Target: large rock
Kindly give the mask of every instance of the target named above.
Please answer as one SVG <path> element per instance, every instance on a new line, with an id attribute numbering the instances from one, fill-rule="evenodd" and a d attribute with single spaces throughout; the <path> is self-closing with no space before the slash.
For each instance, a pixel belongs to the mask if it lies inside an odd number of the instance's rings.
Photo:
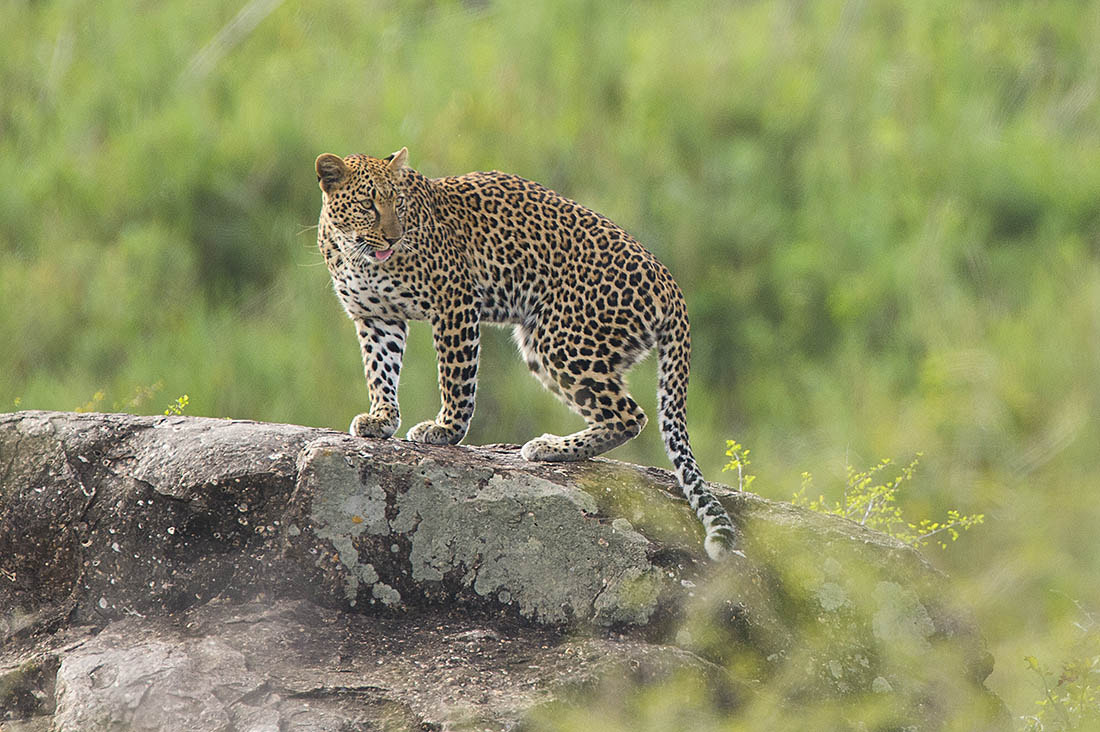
<path id="1" fill-rule="evenodd" d="M 634 675 L 664 675 L 672 669 L 692 669 L 718 677 L 717 667 L 683 650 L 621 637 L 567 639 L 554 632 L 464 612 L 432 611 L 394 617 L 339 613 L 302 601 L 277 600 L 242 604 L 210 603 L 168 618 L 130 618 L 115 622 L 63 659 L 57 672 L 54 725 L 63 730 L 131 729 L 212 732 L 227 730 L 285 730 L 327 732 L 362 729 L 437 729 L 448 727 L 491 728 L 513 723 L 531 708 L 580 683 L 593 682 L 603 671 L 629 669 Z"/>
<path id="2" fill-rule="evenodd" d="M 977 705 L 981 725 L 999 725 L 1004 710 L 982 685 L 992 663 L 969 617 L 942 597 L 942 578 L 914 550 L 849 522 L 713 487 L 745 533 L 748 559 L 715 566 L 701 554 L 702 532 L 667 472 L 602 460 L 550 465 L 526 463 L 514 447 L 432 447 L 395 440 L 366 440 L 315 428 L 199 418 L 25 412 L 0 415 L 0 712 L 12 729 L 300 730 L 508 728 L 545 703 L 595 691 L 608 672 L 653 684 L 690 674 L 733 714 L 776 680 L 776 695 L 888 699 L 894 721 L 934 727 Z"/>

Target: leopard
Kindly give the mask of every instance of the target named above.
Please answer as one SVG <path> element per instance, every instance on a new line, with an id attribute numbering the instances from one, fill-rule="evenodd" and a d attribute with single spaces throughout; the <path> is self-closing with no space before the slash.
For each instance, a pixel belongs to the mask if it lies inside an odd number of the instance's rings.
<path id="1" fill-rule="evenodd" d="M 322 198 L 317 241 L 338 299 L 357 331 L 369 399 L 369 410 L 354 417 L 349 429 L 352 436 L 389 439 L 400 426 L 398 387 L 410 320 L 429 322 L 437 358 L 441 408 L 434 419 L 418 423 L 406 433 L 409 441 L 438 445 L 455 445 L 465 438 L 474 413 L 482 322 L 510 327 L 521 356 L 533 376 L 585 421 L 585 429 L 563 436 L 544 434 L 525 442 L 519 453 L 528 461 L 578 461 L 600 455 L 639 435 L 648 418 L 627 390 L 625 372 L 656 347 L 657 355 L 657 408 L 661 436 L 681 490 L 705 530 L 704 551 L 713 560 L 741 554 L 739 534 L 725 508 L 707 486 L 690 445 L 685 416 L 691 341 L 685 296 L 666 267 L 626 231 L 606 217 L 535 182 L 496 170 L 430 179 L 409 165 L 407 147 L 387 156 L 321 154 L 314 163 Z"/>

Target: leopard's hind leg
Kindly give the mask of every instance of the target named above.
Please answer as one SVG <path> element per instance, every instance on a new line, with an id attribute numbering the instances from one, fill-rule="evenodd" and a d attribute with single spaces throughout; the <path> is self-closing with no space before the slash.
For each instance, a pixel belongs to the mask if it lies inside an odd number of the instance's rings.
<path id="1" fill-rule="evenodd" d="M 645 413 L 628 393 L 623 378 L 626 370 L 646 351 L 638 348 L 621 350 L 611 333 L 585 333 L 581 328 L 571 332 L 560 326 L 550 330 L 524 323 L 515 329 L 515 339 L 530 370 L 545 386 L 588 423 L 586 429 L 564 436 L 544 434 L 527 442 L 520 451 L 524 458 L 535 461 L 577 461 L 607 452 L 639 434 L 648 421 Z"/>

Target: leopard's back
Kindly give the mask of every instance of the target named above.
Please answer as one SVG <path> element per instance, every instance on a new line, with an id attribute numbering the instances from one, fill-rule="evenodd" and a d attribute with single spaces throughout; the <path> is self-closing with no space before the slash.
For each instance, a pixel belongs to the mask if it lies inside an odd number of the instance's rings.
<path id="1" fill-rule="evenodd" d="M 468 267 L 484 293 L 483 317 L 492 322 L 518 323 L 532 312 L 552 308 L 565 320 L 597 319 L 615 325 L 627 342 L 642 340 L 653 346 L 652 336 L 674 300 L 683 297 L 667 269 L 635 239 L 608 218 L 531 180 L 492 170 L 431 181 L 438 191 L 436 212 L 449 230 L 453 230 Z"/>

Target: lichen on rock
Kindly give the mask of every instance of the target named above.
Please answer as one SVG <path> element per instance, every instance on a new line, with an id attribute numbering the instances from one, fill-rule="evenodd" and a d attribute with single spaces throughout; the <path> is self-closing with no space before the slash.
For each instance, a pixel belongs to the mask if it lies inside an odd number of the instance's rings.
<path id="1" fill-rule="evenodd" d="M 345 596 L 353 606 L 363 596 L 391 601 L 403 596 L 394 586 L 437 586 L 460 595 L 465 592 L 515 607 L 521 617 L 548 623 L 589 622 L 599 625 L 645 624 L 658 605 L 664 574 L 648 560 L 649 542 L 638 532 L 602 519 L 596 501 L 583 490 L 518 471 L 496 471 L 477 465 L 465 466 L 428 457 L 407 465 L 400 456 L 384 457 L 376 452 L 348 450 L 350 438 L 323 438 L 304 447 L 299 463 L 299 496 L 308 496 L 309 507 L 304 524 L 320 542 L 318 556 L 325 557 L 325 542 L 334 550 L 345 579 Z M 382 543 L 393 548 L 383 563 L 373 562 L 374 553 L 361 556 L 355 540 L 366 535 L 384 537 Z"/>

